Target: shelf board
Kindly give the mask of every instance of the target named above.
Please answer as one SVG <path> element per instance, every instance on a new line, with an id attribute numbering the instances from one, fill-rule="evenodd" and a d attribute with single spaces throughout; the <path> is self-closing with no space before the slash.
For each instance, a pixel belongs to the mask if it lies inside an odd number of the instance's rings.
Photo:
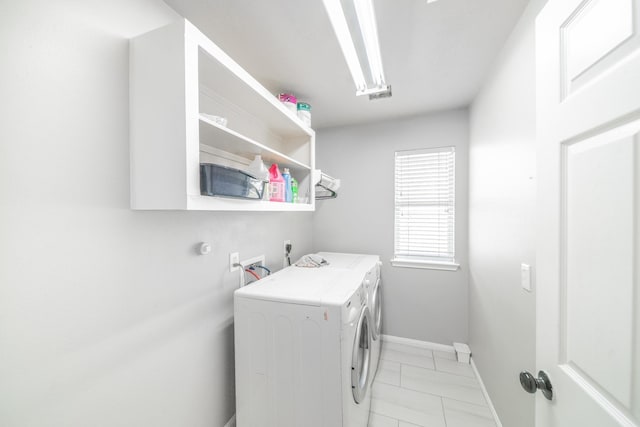
<path id="1" fill-rule="evenodd" d="M 275 202 L 256 200 L 239 199 L 205 196 L 197 195 L 188 197 L 188 210 L 200 210 L 245 211 L 279 211 L 310 212 L 314 210 L 314 206 L 310 204 Z"/>
<path id="2" fill-rule="evenodd" d="M 264 163 L 277 163 L 281 169 L 287 167 L 296 171 L 301 170 L 310 171 L 311 167 L 288 156 L 272 149 L 237 132 L 224 126 L 218 124 L 209 119 L 204 116 L 200 115 L 199 120 L 200 143 L 209 146 L 231 153 L 244 157 L 249 160 L 253 159 L 255 155 L 261 155 Z"/>
<path id="3" fill-rule="evenodd" d="M 208 87 L 213 88 L 223 97 L 230 100 L 239 105 L 253 116 L 262 118 L 276 133 L 287 137 L 310 136 L 314 134 L 313 130 L 302 122 L 296 115 L 288 110 L 279 100 L 238 64 L 214 43 L 192 25 L 185 21 L 187 34 L 196 41 L 200 49 L 198 62 L 200 83 Z"/>

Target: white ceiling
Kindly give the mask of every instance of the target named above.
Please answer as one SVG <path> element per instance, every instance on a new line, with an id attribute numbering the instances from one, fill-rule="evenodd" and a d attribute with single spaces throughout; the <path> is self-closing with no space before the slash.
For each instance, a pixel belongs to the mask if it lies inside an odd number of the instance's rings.
<path id="1" fill-rule="evenodd" d="M 374 0 L 386 80 L 393 88 L 393 98 L 369 101 L 367 97 L 356 97 L 354 85 L 321 0 L 164 0 L 167 4 L 193 23 L 274 94 L 291 91 L 301 100 L 311 104 L 313 127 L 319 128 L 374 121 L 466 106 L 472 101 L 504 42 L 529 0 L 442 0 L 427 4 L 427 0 Z"/>

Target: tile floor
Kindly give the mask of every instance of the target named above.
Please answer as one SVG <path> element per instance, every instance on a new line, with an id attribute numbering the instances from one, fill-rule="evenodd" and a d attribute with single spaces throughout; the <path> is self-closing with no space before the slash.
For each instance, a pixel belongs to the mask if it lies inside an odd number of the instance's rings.
<path id="1" fill-rule="evenodd" d="M 458 363 L 455 359 L 455 353 L 440 352 L 391 342 L 383 342 L 380 364 L 373 386 L 369 427 L 497 427 L 485 400 L 478 381 L 470 365 Z"/>

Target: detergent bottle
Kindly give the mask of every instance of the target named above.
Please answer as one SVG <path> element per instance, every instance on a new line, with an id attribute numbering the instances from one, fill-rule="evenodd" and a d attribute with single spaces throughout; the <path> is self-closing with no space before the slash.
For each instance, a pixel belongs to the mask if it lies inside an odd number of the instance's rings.
<path id="1" fill-rule="evenodd" d="M 291 177 L 291 181 L 292 199 L 292 203 L 297 203 L 299 202 L 298 197 L 298 184 L 297 180 L 294 179 L 296 178 Z"/>
<path id="2" fill-rule="evenodd" d="M 291 203 L 292 201 L 292 195 L 291 176 L 290 172 L 288 168 L 284 168 L 282 175 L 283 179 L 284 179 L 285 191 L 285 202 Z"/>
<path id="3" fill-rule="evenodd" d="M 262 195 L 262 200 L 269 200 L 269 184 L 270 176 L 269 171 L 266 167 L 262 160 L 261 155 L 255 155 L 255 158 L 246 170 L 248 174 L 261 181 L 263 186 Z"/>
<path id="4" fill-rule="evenodd" d="M 285 202 L 285 182 L 283 177 L 281 174 L 277 164 L 273 163 L 269 170 L 269 196 L 270 201 L 279 202 Z"/>
<path id="5" fill-rule="evenodd" d="M 268 182 L 270 177 L 269 175 L 269 171 L 264 164 L 262 160 L 261 155 L 255 155 L 254 159 L 247 169 L 248 173 L 258 179 L 263 181 Z"/>

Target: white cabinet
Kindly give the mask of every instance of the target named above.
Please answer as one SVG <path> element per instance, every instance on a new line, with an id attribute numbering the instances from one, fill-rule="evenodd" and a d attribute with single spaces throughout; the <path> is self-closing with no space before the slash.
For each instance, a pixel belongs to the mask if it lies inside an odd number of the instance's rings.
<path id="1" fill-rule="evenodd" d="M 315 205 L 315 191 L 312 179 L 315 160 L 315 133 L 283 105 L 267 90 L 188 21 L 183 20 L 132 39 L 130 47 L 130 103 L 131 205 L 132 209 L 312 211 Z M 250 163 L 256 154 L 260 154 L 268 167 L 276 162 L 282 171 L 286 166 L 299 184 L 299 204 L 203 196 L 200 192 L 200 163 L 215 163 L 242 169 Z M 227 126 L 220 126 L 205 115 L 225 117 L 228 121 Z"/>

